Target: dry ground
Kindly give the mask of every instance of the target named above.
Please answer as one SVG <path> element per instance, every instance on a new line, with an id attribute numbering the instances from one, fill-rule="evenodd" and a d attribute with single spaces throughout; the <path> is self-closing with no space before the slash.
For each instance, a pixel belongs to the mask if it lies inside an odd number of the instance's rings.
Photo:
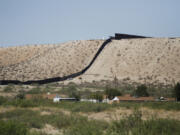
<path id="1" fill-rule="evenodd" d="M 79 83 L 86 82 L 98 81 L 105 80 L 112 80 L 116 77 L 120 80 L 132 82 L 147 83 L 154 83 L 173 84 L 176 82 L 180 81 L 180 38 L 148 38 L 146 39 L 132 39 L 114 40 L 106 46 L 100 55 L 92 66 L 85 74 L 81 76 L 82 79 L 77 78 L 71 81 Z M 73 41 L 61 44 L 51 45 L 44 45 L 17 47 L 4 48 L 0 48 L 0 80 L 12 80 L 10 79 L 23 81 L 32 80 L 46 79 L 47 78 L 68 75 L 79 71 L 83 69 L 91 60 L 96 52 L 103 42 L 103 40 L 89 40 L 85 41 Z"/>
<path id="2" fill-rule="evenodd" d="M 43 45 L 38 47 L 42 49 L 37 49 L 37 48 L 33 46 L 5 48 L 0 48 L 0 54 L 2 54 L 0 57 L 0 80 L 19 80 L 23 81 L 32 80 L 36 80 L 49 78 L 56 77 L 60 77 L 81 71 L 84 67 L 88 65 L 90 61 L 93 57 L 97 50 L 100 46 L 102 44 L 103 40 L 89 40 L 87 41 L 74 41 L 56 45 Z M 30 50 L 26 49 L 27 54 L 23 48 L 30 48 L 28 49 Z M 32 55 L 27 55 L 30 53 Z M 8 59 L 6 58 L 7 56 L 8 54 Z"/>
<path id="3" fill-rule="evenodd" d="M 85 116 L 86 116 L 91 119 L 104 120 L 108 121 L 115 120 L 119 120 L 124 118 L 132 114 L 133 114 L 134 110 L 133 109 L 121 108 L 117 108 L 119 109 L 114 109 L 102 112 L 96 113 L 90 113 L 86 114 L 84 113 L 80 113 Z M 140 108 L 139 112 L 140 110 L 142 114 L 142 119 L 145 120 L 152 118 L 167 118 L 171 119 L 180 120 L 180 111 L 173 111 L 161 110 L 157 110 L 146 108 L 142 107 L 144 108 Z"/>
<path id="4" fill-rule="evenodd" d="M 95 112 L 97 113 L 91 112 L 86 113 L 82 112 L 77 113 L 81 115 L 83 116 L 87 116 L 90 119 L 104 120 L 109 121 L 123 119 L 123 118 L 128 116 L 134 113 L 134 109 L 129 109 L 121 107 L 117 107 L 119 108 L 113 108 L 109 110 L 101 112 Z M 180 120 L 180 111 L 169 111 L 161 109 L 152 109 L 144 107 L 142 107 L 138 110 L 142 113 L 142 119 L 145 120 L 146 120 L 153 117 L 154 118 L 167 118 L 171 119 Z M 26 108 L 35 111 L 40 111 L 41 113 L 41 115 L 50 115 L 53 113 L 58 112 L 62 112 L 67 115 L 70 115 L 71 113 L 70 111 L 62 109 L 63 108 L 47 107 L 35 107 L 31 108 Z M 0 109 L 0 113 L 10 111 L 17 109 L 17 107 L 12 107 L 10 106 L 6 107 L 2 107 L 1 105 Z"/>
<path id="5" fill-rule="evenodd" d="M 124 118 L 132 114 L 134 111 L 133 109 L 129 109 L 121 107 L 119 108 L 113 108 L 109 110 L 101 112 L 95 113 L 91 112 L 87 113 L 79 112 L 80 115 L 88 117 L 90 119 L 100 120 L 104 120 L 108 122 L 110 122 L 113 120 L 119 120 Z M 141 111 L 142 115 L 142 119 L 145 120 L 153 118 L 155 119 L 158 118 L 166 118 L 171 119 L 180 120 L 180 111 L 175 111 L 157 110 L 141 107 L 139 111 Z M 41 113 L 41 115 L 50 115 L 57 112 L 62 112 L 66 114 L 66 115 L 70 115 L 72 114 L 71 112 L 60 108 L 50 107 L 36 107 L 32 108 L 26 108 L 35 111 L 40 111 Z M 47 124 L 41 129 L 36 129 L 32 128 L 31 131 L 32 132 L 40 132 L 53 135 L 59 134 L 63 134 L 63 131 L 56 128 L 51 125 Z M 7 106 L 9 107 L 2 107 L 1 105 L 0 109 L 0 113 L 3 113 L 8 111 L 12 111 L 19 108 L 15 107 Z"/>

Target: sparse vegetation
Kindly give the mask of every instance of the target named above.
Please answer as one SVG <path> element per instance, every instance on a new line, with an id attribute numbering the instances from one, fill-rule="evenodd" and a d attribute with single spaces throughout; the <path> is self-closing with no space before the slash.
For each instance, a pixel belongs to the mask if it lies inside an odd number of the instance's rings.
<path id="1" fill-rule="evenodd" d="M 101 102 L 103 99 L 103 93 L 99 92 L 95 92 L 91 94 L 90 97 L 91 99 L 95 99 Z"/>
<path id="2" fill-rule="evenodd" d="M 116 96 L 121 96 L 122 94 L 120 91 L 114 88 L 106 88 L 105 93 L 109 99 L 112 99 Z"/>
<path id="3" fill-rule="evenodd" d="M 175 98 L 176 96 L 177 101 L 180 101 L 180 83 L 177 83 L 174 89 L 175 93 Z"/>
<path id="4" fill-rule="evenodd" d="M 142 120 L 142 112 L 136 108 L 133 113 L 127 116 L 122 119 L 113 119 L 109 122 L 101 120 L 97 120 L 89 119 L 86 117 L 75 113 L 67 115 L 60 111 L 53 111 L 51 115 L 41 115 L 40 111 L 35 111 L 27 109 L 16 109 L 8 112 L 0 113 L 0 133 L 3 135 L 44 135 L 45 133 L 38 131 L 30 131 L 31 128 L 38 129 L 42 129 L 45 127 L 45 123 L 51 125 L 57 129 L 63 131 L 63 135 L 131 135 L 129 134 L 138 135 L 152 135 L 156 134 L 171 135 L 173 132 L 173 135 L 179 135 L 180 129 L 180 121 L 176 120 L 155 118 L 153 117 L 146 120 Z M 5 118 L 7 120 L 1 120 Z"/>
<path id="5" fill-rule="evenodd" d="M 0 96 L 0 105 L 2 105 L 6 103 L 7 102 L 7 98 Z"/>
<path id="6" fill-rule="evenodd" d="M 20 91 L 16 96 L 17 99 L 25 99 L 25 92 L 24 91 Z"/>
<path id="7" fill-rule="evenodd" d="M 42 93 L 41 88 L 38 86 L 35 87 L 31 89 L 31 90 L 26 93 L 30 94 L 38 94 Z"/>
<path id="8" fill-rule="evenodd" d="M 3 91 L 6 92 L 12 92 L 14 87 L 12 87 L 14 86 L 10 84 L 6 86 Z"/>
<path id="9" fill-rule="evenodd" d="M 133 114 L 129 116 L 122 120 L 115 120 L 110 126 L 107 131 L 107 135 L 131 135 L 129 134 L 138 135 L 154 135 L 158 134 L 167 135 L 171 135 L 172 133 L 176 135 L 178 135 L 180 131 L 179 126 L 180 128 L 180 121 L 165 119 L 152 119 L 154 118 L 147 120 L 142 120 L 141 116 L 142 116 L 141 112 L 137 110 L 133 113 Z M 176 126 L 173 125 L 176 123 Z"/>
<path id="10" fill-rule="evenodd" d="M 148 94 L 146 85 L 141 85 L 139 86 L 138 86 L 134 93 L 135 96 L 142 97 L 146 97 L 150 95 Z"/>
<path id="11" fill-rule="evenodd" d="M 19 123 L 16 122 L 18 121 L 10 121 L 12 120 L 4 121 L 0 120 L 0 135 L 26 135 L 28 130 L 27 129 L 23 124 Z"/>
<path id="12" fill-rule="evenodd" d="M 0 105 L 5 106 L 11 106 L 27 108 L 30 107 L 53 107 L 60 108 L 68 110 L 72 112 L 101 112 L 109 109 L 118 107 L 131 108 L 135 108 L 146 107 L 154 109 L 175 110 L 178 111 L 180 110 L 180 107 L 178 103 L 174 102 L 139 102 L 141 103 L 133 102 L 121 102 L 117 104 L 96 103 L 82 102 L 66 102 L 54 103 L 50 100 L 38 98 L 34 98 L 30 100 L 22 99 L 9 99 L 2 97 L 0 97 Z"/>

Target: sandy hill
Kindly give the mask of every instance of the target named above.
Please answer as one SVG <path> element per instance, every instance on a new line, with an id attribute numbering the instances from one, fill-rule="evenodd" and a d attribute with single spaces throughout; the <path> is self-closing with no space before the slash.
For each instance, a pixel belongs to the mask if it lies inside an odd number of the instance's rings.
<path id="1" fill-rule="evenodd" d="M 63 76 L 78 72 L 88 65 L 91 60 L 95 54 L 96 52 L 103 42 L 103 40 L 89 40 L 87 41 L 74 41 L 61 44 L 53 45 L 30 46 L 20 47 L 1 48 L 0 51 L 0 62 L 0 80 L 18 80 L 22 81 L 35 80 L 40 80 L 48 78 L 59 77 L 63 77 Z"/>
<path id="2" fill-rule="evenodd" d="M 113 80 L 115 77 L 120 80 L 125 81 L 129 81 L 143 83 L 161 83 L 165 84 L 174 83 L 180 80 L 180 38 L 146 38 L 144 39 L 131 39 L 113 40 L 105 47 L 91 67 L 87 71 L 86 73 L 81 76 L 81 80 L 77 78 L 72 80 L 76 82 L 85 81 L 89 82 L 96 81 L 109 80 Z M 62 44 L 54 45 L 34 46 L 30 46 L 10 48 L 0 48 L 0 80 L 20 80 L 22 81 L 43 79 L 67 75 L 80 71 L 87 66 L 103 42 L 103 40 L 90 40 L 86 41 L 77 41 L 69 42 Z"/>
<path id="3" fill-rule="evenodd" d="M 156 83 L 171 84 L 180 81 L 180 38 L 173 39 L 167 38 L 147 38 L 145 39 L 134 39 L 114 40 L 108 45 L 105 48 L 97 59 L 93 65 L 82 77 L 88 82 L 92 81 L 113 80 L 116 78 L 123 81 L 126 81 L 142 83 Z"/>

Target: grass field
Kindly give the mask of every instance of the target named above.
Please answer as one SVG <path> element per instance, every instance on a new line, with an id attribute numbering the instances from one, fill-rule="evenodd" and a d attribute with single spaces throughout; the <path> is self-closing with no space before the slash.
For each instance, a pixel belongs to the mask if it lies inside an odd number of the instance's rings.
<path id="1" fill-rule="evenodd" d="M 34 99 L 30 100 L 22 99 L 9 99 L 2 97 L 0 97 L 0 105 L 7 106 L 12 105 L 10 106 L 23 107 L 38 107 L 42 106 L 53 107 L 61 108 L 69 110 L 73 112 L 98 112 L 106 110 L 111 108 L 120 107 L 124 107 L 128 109 L 131 108 L 136 108 L 145 107 L 153 109 L 157 109 L 172 110 L 180 111 L 180 103 L 176 102 L 121 102 L 117 104 L 95 103 L 97 104 L 86 102 L 68 102 L 54 103 L 50 100 L 40 99 Z"/>
<path id="2" fill-rule="evenodd" d="M 145 135 L 143 134 L 152 135 L 160 134 L 163 135 L 178 135 L 180 132 L 180 118 L 171 117 L 171 115 L 180 115 L 180 104 L 175 102 L 145 102 L 141 103 L 129 102 L 124 102 L 116 104 L 93 103 L 79 102 L 67 102 L 53 103 L 52 101 L 40 99 L 27 100 L 13 99 L 8 99 L 0 97 L 0 135 L 44 135 L 48 134 L 59 135 L 63 134 L 66 135 L 132 135 Z M 155 116 L 155 113 L 148 113 L 149 118 L 144 119 L 145 115 L 142 109 L 145 108 L 153 112 L 162 112 L 168 115 L 164 117 L 161 117 L 161 113 Z M 108 112 L 110 116 L 111 115 L 117 115 L 114 117 L 106 120 L 105 116 Z M 123 110 L 124 112 L 127 115 L 123 115 Z M 118 111 L 121 113 L 116 113 Z"/>
<path id="3" fill-rule="evenodd" d="M 54 84 L 46 86 L 18 86 L 10 85 L 1 87 L 1 94 L 14 95 L 7 98 L 0 96 L 0 135 L 158 135 L 156 134 L 165 135 L 179 135 L 180 131 L 180 103 L 176 102 L 123 102 L 111 104 L 101 103 L 79 102 L 64 102 L 54 103 L 50 100 L 39 98 L 34 98 L 30 100 L 25 99 L 21 99 L 21 95 L 17 94 L 24 94 L 28 93 L 35 94 L 51 92 L 52 93 L 64 94 L 69 96 L 73 92 L 79 92 L 86 98 L 94 92 L 98 91 L 103 93 L 104 89 L 100 88 L 82 87 L 77 86 L 74 84 L 64 87 L 58 87 Z M 18 99 L 15 95 L 19 95 Z"/>

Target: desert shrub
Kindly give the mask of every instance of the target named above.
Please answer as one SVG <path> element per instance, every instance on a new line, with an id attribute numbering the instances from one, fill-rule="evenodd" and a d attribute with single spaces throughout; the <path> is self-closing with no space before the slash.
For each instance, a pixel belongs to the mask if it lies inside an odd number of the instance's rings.
<path id="1" fill-rule="evenodd" d="M 95 92 L 91 94 L 90 97 L 91 99 L 95 99 L 99 101 L 102 101 L 103 99 L 103 94 L 99 92 Z"/>
<path id="2" fill-rule="evenodd" d="M 17 106 L 22 107 L 34 107 L 38 106 L 38 103 L 37 103 L 32 100 L 17 100 Z"/>
<path id="3" fill-rule="evenodd" d="M 33 128 L 42 128 L 44 124 L 43 121 L 44 120 L 40 117 L 40 113 L 39 112 L 35 112 L 31 110 L 25 109 L 15 109 L 17 110 L 10 111 L 3 113 L 0 114 L 0 119 L 4 118 L 12 121 L 16 121 L 16 123 L 20 123 L 28 127 Z"/>
<path id="4" fill-rule="evenodd" d="M 6 103 L 7 102 L 7 98 L 3 97 L 4 96 L 0 96 L 0 105 L 2 105 Z"/>
<path id="5" fill-rule="evenodd" d="M 148 120 L 142 120 L 141 117 L 141 112 L 137 110 L 133 113 L 133 114 L 123 119 L 119 120 L 114 120 L 107 130 L 106 134 L 109 135 L 127 135 L 131 134 L 136 135 L 154 135 L 158 134 L 165 135 L 171 135 L 173 132 L 173 135 L 178 135 L 180 132 L 180 121 L 173 120 L 167 119 L 156 119 L 152 118 Z M 175 125 L 177 126 L 174 126 Z"/>
<path id="6" fill-rule="evenodd" d="M 174 91 L 175 94 L 175 98 L 176 96 L 177 101 L 180 101 L 180 83 L 177 83 L 174 88 L 175 93 Z"/>
<path id="7" fill-rule="evenodd" d="M 9 92 L 13 91 L 13 87 L 14 89 L 13 85 L 9 84 L 11 85 L 7 85 L 4 89 L 3 91 L 5 92 Z"/>
<path id="8" fill-rule="evenodd" d="M 72 125 L 73 126 L 69 129 L 65 131 L 65 135 L 100 135 L 104 134 L 104 132 L 108 126 L 108 124 L 107 123 L 103 121 L 91 120 L 92 121 L 85 119 L 81 119 L 83 120 L 78 121 L 76 124 Z"/>
<path id="9" fill-rule="evenodd" d="M 112 99 L 116 96 L 121 96 L 122 94 L 119 90 L 112 88 L 106 88 L 105 93 L 109 99 Z"/>
<path id="10" fill-rule="evenodd" d="M 16 100 L 8 100 L 10 101 L 6 102 L 6 105 L 12 105 L 18 107 L 35 107 L 39 106 L 39 103 L 34 100 L 18 99 L 14 99 Z"/>
<path id="11" fill-rule="evenodd" d="M 28 130 L 27 129 L 24 125 L 19 123 L 15 121 L 0 121 L 0 135 L 26 135 Z"/>
<path id="12" fill-rule="evenodd" d="M 38 94 L 42 93 L 41 88 L 38 86 L 35 87 L 31 89 L 31 90 L 26 93 L 28 94 Z"/>
<path id="13" fill-rule="evenodd" d="M 69 93 L 69 97 L 76 98 L 78 100 L 82 99 L 81 98 L 81 96 L 80 92 L 76 91 L 71 91 L 73 92 Z"/>
<path id="14" fill-rule="evenodd" d="M 55 114 L 41 116 L 44 122 L 47 123 L 48 123 L 59 129 L 70 127 L 72 124 L 75 124 L 74 121 L 75 114 L 74 116 L 70 115 L 65 115 L 64 113 L 60 112 L 59 112 Z"/>
<path id="15" fill-rule="evenodd" d="M 72 93 L 78 92 L 77 91 L 77 90 L 76 86 L 71 84 L 72 85 L 68 85 L 68 86 L 63 88 L 60 92 L 60 93 L 65 94 L 69 96 L 73 94 Z"/>
<path id="16" fill-rule="evenodd" d="M 148 94 L 146 85 L 141 85 L 139 86 L 138 86 L 134 93 L 135 96 L 142 97 L 146 97 L 150 95 Z"/>
<path id="17" fill-rule="evenodd" d="M 141 118 L 142 114 L 141 111 L 140 111 L 136 109 L 135 109 L 133 113 L 134 114 L 132 114 L 129 116 L 121 120 L 114 120 L 109 128 L 107 132 L 107 135 L 109 134 L 109 135 L 113 133 L 116 135 L 122 134 L 124 135 L 128 135 L 130 130 L 135 127 L 137 126 L 138 127 L 141 123 L 142 122 Z"/>
<path id="18" fill-rule="evenodd" d="M 78 128 L 85 125 L 86 127 L 86 129 L 89 125 L 93 127 L 91 129 L 95 128 L 104 127 L 104 128 L 107 127 L 106 123 L 94 121 L 95 122 L 92 122 L 86 117 L 75 114 L 65 115 L 65 114 L 61 112 L 57 112 L 53 113 L 50 115 L 41 115 L 39 111 L 34 111 L 27 109 L 17 109 L 12 111 L 1 113 L 0 114 L 0 119 L 5 119 L 13 121 L 16 121 L 16 123 L 20 123 L 24 125 L 29 128 L 43 128 L 43 127 L 46 123 L 51 125 L 59 129 L 65 129 L 74 128 L 74 129 L 78 127 Z"/>
<path id="19" fill-rule="evenodd" d="M 72 84 L 70 84 L 66 87 L 65 87 L 61 90 L 60 91 L 61 94 L 65 94 L 69 96 L 70 97 L 75 98 L 79 100 L 80 100 L 81 96 L 81 93 L 77 90 L 76 85 Z"/>
<path id="20" fill-rule="evenodd" d="M 65 134 L 70 134 L 74 135 L 78 134 L 79 135 L 84 134 L 82 135 L 86 134 L 88 135 L 90 133 L 99 133 L 103 132 L 103 129 L 106 129 L 108 127 L 106 122 L 97 121 L 93 120 L 95 121 L 88 120 L 88 118 L 83 116 L 77 115 L 79 114 L 73 114 L 75 113 L 68 115 L 63 114 L 65 113 L 59 112 L 51 115 L 42 116 L 44 121 L 50 124 L 59 129 L 63 129 L 65 130 Z M 93 130 L 98 130 L 98 132 L 96 131 Z"/>
<path id="21" fill-rule="evenodd" d="M 106 110 L 111 107 L 111 105 L 102 103 L 93 103 L 86 102 L 82 103 L 79 103 L 72 106 L 72 108 L 70 108 L 72 112 L 100 112 Z"/>
<path id="22" fill-rule="evenodd" d="M 33 130 L 35 131 L 30 131 L 26 134 L 29 135 L 49 135 L 44 132 L 38 131 Z"/>
<path id="23" fill-rule="evenodd" d="M 24 91 L 20 91 L 16 96 L 16 99 L 25 99 L 25 92 Z"/>
<path id="24" fill-rule="evenodd" d="M 69 90 L 67 91 L 71 92 L 77 91 L 77 89 L 75 85 L 71 85 L 67 87 L 66 90 Z"/>
<path id="25" fill-rule="evenodd" d="M 86 99 L 90 98 L 90 95 L 94 92 L 92 92 L 88 89 L 83 90 L 85 91 L 81 91 L 80 95 L 81 93 L 81 97 L 86 98 Z"/>
<path id="26" fill-rule="evenodd" d="M 158 109 L 171 110 L 176 110 L 176 111 L 180 110 L 180 106 L 179 103 L 173 102 L 148 102 L 146 103 L 142 103 L 141 106 L 142 106 L 154 109 Z"/>
<path id="27" fill-rule="evenodd" d="M 173 132 L 173 135 L 179 135 L 180 131 L 180 122 L 175 120 L 165 119 L 151 119 L 146 121 L 140 122 L 142 123 L 138 126 L 137 126 L 131 130 L 132 132 L 132 134 L 147 135 L 153 135 L 158 134 L 167 135 L 171 135 Z M 177 126 L 174 126 L 175 125 Z"/>

